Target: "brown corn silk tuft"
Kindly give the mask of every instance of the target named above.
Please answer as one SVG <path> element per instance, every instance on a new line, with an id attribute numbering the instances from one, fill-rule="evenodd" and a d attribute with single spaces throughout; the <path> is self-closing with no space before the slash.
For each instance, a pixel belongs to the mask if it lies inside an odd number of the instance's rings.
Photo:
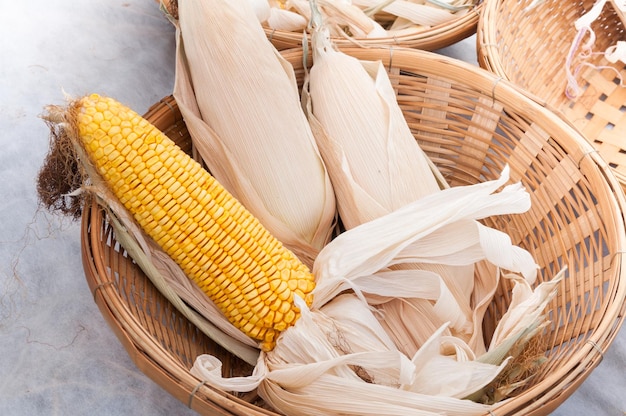
<path id="1" fill-rule="evenodd" d="M 48 154 L 44 157 L 44 162 L 36 178 L 36 188 L 40 205 L 52 212 L 59 212 L 76 220 L 80 218 L 82 211 L 82 202 L 80 198 L 67 196 L 82 186 L 84 182 L 84 173 L 78 164 L 73 142 L 64 130 L 53 129 L 53 121 L 44 118 L 50 129 L 50 144 Z"/>

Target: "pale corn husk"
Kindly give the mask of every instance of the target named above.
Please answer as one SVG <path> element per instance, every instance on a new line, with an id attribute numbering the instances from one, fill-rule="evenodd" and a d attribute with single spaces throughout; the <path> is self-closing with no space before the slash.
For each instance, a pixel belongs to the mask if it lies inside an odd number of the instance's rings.
<path id="1" fill-rule="evenodd" d="M 298 13 L 304 17 L 308 22 L 311 18 L 311 10 L 309 0 L 286 0 L 285 7 L 287 10 L 291 10 Z"/>
<path id="2" fill-rule="evenodd" d="M 219 388 L 241 391 L 256 388 L 265 401 L 280 412 L 292 415 L 431 415 L 438 414 L 479 415 L 488 411 L 488 406 L 457 398 L 418 393 L 401 388 L 414 384 L 415 374 L 429 371 L 424 368 L 418 368 L 405 356 L 381 344 L 374 350 L 343 353 L 335 348 L 324 328 L 333 327 L 333 322 L 321 311 L 308 311 L 303 304 L 303 313 L 298 322 L 281 336 L 279 345 L 270 353 L 262 353 L 252 376 L 233 379 L 221 378 L 219 361 L 210 356 L 199 356 L 191 369 L 192 373 L 208 383 Z M 471 363 L 460 362 L 455 370 L 458 375 L 465 370 L 469 373 L 475 372 Z M 481 369 L 491 368 L 493 373 L 500 372 L 498 366 L 474 362 L 474 367 Z M 382 378 L 383 383 L 376 383 L 372 375 L 386 374 Z M 343 336 L 335 330 L 331 340 Z M 472 375 L 468 374 L 463 381 L 472 380 Z M 441 340 L 434 338 L 432 342 L 436 345 Z M 345 310 L 349 305 L 339 306 Z M 474 387 L 483 384 L 475 382 Z M 373 338 L 367 337 L 371 343 Z"/>
<path id="3" fill-rule="evenodd" d="M 378 9 L 415 24 L 428 27 L 437 25 L 448 21 L 463 14 L 467 7 L 452 7 L 452 9 L 441 7 L 425 2 L 417 2 L 405 0 L 384 1 L 378 0 L 352 0 L 352 3 L 364 9 L 371 8 Z M 470 2 L 467 2 L 469 7 L 474 4 Z"/>
<path id="4" fill-rule="evenodd" d="M 347 0 L 319 0 L 317 4 L 326 24 L 333 36 L 344 37 L 359 37 L 363 38 L 372 37 L 372 38 L 387 37 L 387 32 L 373 17 L 369 16 L 361 9 Z M 305 17 L 307 21 L 310 21 L 311 15 L 309 0 L 288 0 L 285 5 Z"/>
<path id="5" fill-rule="evenodd" d="M 345 227 L 349 229 L 399 208 L 419 197 L 440 191 L 440 184 L 427 157 L 417 144 L 396 101 L 394 90 L 384 68 L 380 62 L 363 62 L 334 49 L 330 39 L 330 33 L 325 27 L 313 32 L 312 40 L 313 64 L 307 76 L 302 94 L 307 107 L 307 115 L 336 191 L 337 209 Z"/>
<path id="6" fill-rule="evenodd" d="M 303 313 L 297 323 L 282 333 L 272 351 L 261 353 L 253 376 L 234 379 L 223 378 L 219 370 L 221 363 L 211 356 L 198 356 L 191 372 L 214 387 L 236 391 L 247 391 L 256 388 L 263 399 L 280 412 L 296 415 L 395 415 L 436 414 L 475 415 L 487 413 L 491 407 L 462 398 L 480 393 L 508 365 L 505 357 L 495 364 L 476 359 L 472 349 L 460 338 L 447 336 L 447 323 L 437 328 L 412 358 L 398 350 L 376 318 L 377 313 L 364 300 L 367 293 L 389 296 L 416 296 L 418 292 L 432 290 L 407 283 L 411 270 L 389 271 L 390 266 L 406 262 L 440 260 L 443 255 L 459 263 L 501 257 L 505 236 L 485 231 L 486 227 L 476 226 L 472 232 L 462 232 L 466 246 L 445 247 L 435 243 L 444 235 L 438 232 L 441 228 L 488 216 L 520 211 L 520 207 L 528 208 L 529 196 L 519 184 L 502 187 L 508 180 L 508 168 L 498 180 L 470 186 L 451 188 L 438 192 L 341 234 L 327 245 L 316 259 L 314 270 L 318 280 L 311 310 L 299 299 L 294 300 Z M 527 253 L 509 243 L 508 259 L 502 264 L 509 269 L 520 270 L 532 278 L 536 266 Z M 398 273 L 388 280 L 386 273 Z M 457 251 L 455 256 L 446 256 Z"/>
<path id="7" fill-rule="evenodd" d="M 212 174 L 238 199 L 280 240 L 310 266 L 318 250 L 329 240 L 333 229 L 335 216 L 334 194 L 325 168 L 300 105 L 298 89 L 292 67 L 282 58 L 269 41 L 248 0 L 214 1 L 185 0 L 179 2 L 178 14 L 176 75 L 174 94 L 196 147 Z"/>
<path id="8" fill-rule="evenodd" d="M 246 0 L 249 2 L 253 9 L 257 18 L 261 22 L 265 22 L 270 16 L 271 10 L 270 3 L 266 0 Z"/>
<path id="9" fill-rule="evenodd" d="M 515 281 L 515 285 L 512 292 L 511 302 L 505 314 L 500 320 L 496 328 L 492 337 L 489 349 L 491 351 L 513 335 L 529 327 L 531 323 L 543 321 L 539 319 L 548 303 L 554 296 L 557 290 L 557 286 L 563 278 L 567 269 L 563 268 L 552 280 L 543 283 L 533 290 L 526 280 L 522 279 L 515 275 L 508 277 Z"/>
<path id="10" fill-rule="evenodd" d="M 271 7 L 268 18 L 265 22 L 267 26 L 272 29 L 296 32 L 300 32 L 306 29 L 308 22 L 305 17 L 292 11 L 283 9 L 276 7 Z"/>
<path id="11" fill-rule="evenodd" d="M 369 16 L 361 9 L 348 0 L 317 0 L 317 4 L 325 18 L 325 21 L 329 28 L 332 28 L 333 35 L 338 36 L 347 34 L 354 37 L 383 37 L 387 36 L 386 32 L 379 23 Z"/>
<path id="12" fill-rule="evenodd" d="M 477 4 L 475 0 L 444 1 L 440 0 L 318 0 L 317 4 L 327 26 L 334 37 L 348 37 L 356 41 L 357 38 L 390 38 L 418 33 L 423 30 L 449 21 L 465 14 Z M 308 0 L 288 0 L 283 3 L 285 8 L 301 15 L 308 21 L 311 16 Z M 382 13 L 385 17 L 379 18 Z"/>
<path id="13" fill-rule="evenodd" d="M 488 352 L 477 358 L 480 362 L 496 364 L 506 357 L 513 356 L 512 365 L 485 388 L 468 396 L 470 399 L 484 403 L 495 403 L 507 397 L 518 388 L 523 387 L 531 378 L 535 376 L 538 369 L 546 360 L 544 347 L 541 346 L 542 333 L 550 323 L 544 315 L 544 311 L 547 305 L 557 293 L 557 286 L 562 280 L 567 268 L 563 268 L 552 280 L 543 282 L 533 290 L 525 280 L 514 275 L 506 276 L 515 282 L 512 295 L 512 301 L 505 314 L 498 323 L 491 340 Z"/>
<path id="14" fill-rule="evenodd" d="M 499 179 L 473 185 L 448 188 L 421 198 L 401 208 L 342 233 L 330 242 L 318 255 L 313 270 L 317 280 L 313 308 L 318 308 L 346 289 L 375 294 L 383 290 L 370 277 L 385 268 L 410 263 L 437 263 L 455 265 L 471 264 L 485 260 L 505 270 L 519 272 L 530 285 L 535 281 L 538 267 L 529 252 L 512 244 L 509 236 L 502 232 L 485 226 L 476 221 L 490 216 L 523 213 L 531 207 L 529 195 L 519 183 L 504 186 L 508 180 L 509 170 L 506 166 Z M 400 277 L 423 271 L 408 269 L 401 271 L 395 278 L 386 280 L 384 296 L 402 296 L 402 294 L 420 293 L 423 289 L 406 285 L 406 281 Z M 455 238 L 450 238 L 451 230 L 456 230 Z"/>

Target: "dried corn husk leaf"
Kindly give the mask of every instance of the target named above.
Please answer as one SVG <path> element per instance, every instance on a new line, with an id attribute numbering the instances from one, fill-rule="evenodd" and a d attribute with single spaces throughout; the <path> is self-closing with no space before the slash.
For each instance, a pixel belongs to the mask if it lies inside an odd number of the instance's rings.
<path id="1" fill-rule="evenodd" d="M 437 180 L 436 171 L 413 137 L 396 100 L 393 88 L 380 62 L 363 62 L 332 49 L 329 32 L 314 31 L 312 37 L 313 65 L 305 83 L 303 94 L 312 128 L 336 190 L 338 211 L 345 227 L 349 229 L 385 214 L 412 201 L 420 196 L 439 191 L 443 179 Z M 449 319 L 456 330 L 463 331 L 469 327 L 466 317 L 471 315 L 469 302 L 452 300 L 455 307 L 438 307 L 437 297 L 423 298 L 417 297 L 409 301 L 414 306 L 407 311 L 415 313 L 406 317 L 412 321 L 442 323 Z M 411 356 L 418 347 L 417 339 L 424 340 L 432 334 L 413 331 L 409 333 L 393 333 L 397 344 L 405 346 L 403 351 Z M 455 297 L 462 300 L 472 291 L 455 284 L 451 288 Z M 385 319 L 383 324 L 394 326 L 393 320 Z M 438 295 L 448 294 L 449 290 L 445 288 Z M 436 302 L 434 308 L 430 301 Z"/>
<path id="2" fill-rule="evenodd" d="M 365 38 L 384 38 L 396 36 L 403 36 L 417 33 L 427 28 L 446 22 L 463 15 L 476 5 L 475 0 L 462 0 L 454 1 L 432 0 L 423 1 L 415 0 L 318 0 L 317 4 L 322 14 L 325 23 L 333 36 L 340 37 Z M 311 17 L 308 0 L 286 0 L 284 4 L 285 9 L 292 10 L 302 16 L 308 21 Z M 380 12 L 386 15 L 385 19 L 378 19 Z M 389 25 L 388 15 L 395 16 Z M 385 23 L 384 27 L 378 20 Z"/>
<path id="3" fill-rule="evenodd" d="M 403 386 L 404 389 L 418 393 L 436 396 L 463 398 L 475 392 L 477 386 L 483 387 L 492 381 L 508 363 L 505 359 L 496 365 L 492 365 L 475 361 L 472 351 L 458 338 L 442 336 L 445 326 L 436 331 L 433 335 L 420 349 L 415 355 L 412 360 L 417 369 L 413 382 L 407 386 Z M 461 352 L 467 354 L 442 354 L 442 346 L 447 342 L 453 345 L 447 345 L 448 349 L 452 347 L 454 352 Z"/>
<path id="4" fill-rule="evenodd" d="M 271 8 L 269 2 L 266 0 L 246 0 L 249 2 L 253 9 L 257 18 L 261 22 L 265 22 L 270 16 L 270 10 Z"/>
<path id="5" fill-rule="evenodd" d="M 268 18 L 265 22 L 268 27 L 272 29 L 294 32 L 300 32 L 306 29 L 308 22 L 305 17 L 295 12 L 277 7 L 271 7 Z"/>
<path id="6" fill-rule="evenodd" d="M 455 14 L 452 11 L 463 10 L 466 8 L 455 8 L 458 10 L 450 10 L 446 8 L 404 0 L 397 0 L 384 2 L 380 0 L 352 0 L 352 3 L 362 8 L 379 8 L 382 4 L 386 4 L 381 10 L 418 25 L 425 26 L 434 26 L 448 21 L 463 13 Z"/>
<path id="7" fill-rule="evenodd" d="M 539 318 L 543 313 L 547 304 L 555 295 L 557 290 L 557 286 L 563 278 L 567 269 L 563 268 L 552 280 L 540 284 L 533 290 L 527 281 L 515 275 L 508 277 L 515 281 L 515 285 L 512 292 L 511 304 L 497 326 L 492 337 L 489 350 L 492 350 L 502 343 L 508 338 L 529 327 L 531 323 L 541 321 Z"/>
<path id="8" fill-rule="evenodd" d="M 404 355 L 384 345 L 369 345 L 370 350 L 350 352 L 339 350 L 329 341 L 343 335 L 335 328 L 333 337 L 329 337 L 325 329 L 333 327 L 333 320 L 322 311 L 309 311 L 302 302 L 302 315 L 295 325 L 282 334 L 274 351 L 263 353 L 247 388 L 257 387 L 259 393 L 267 403 L 285 414 L 302 415 L 332 415 L 336 414 L 355 415 L 429 415 L 440 414 L 477 415 L 486 413 L 490 407 L 466 400 L 440 395 L 421 394 L 403 389 L 415 385 L 416 381 L 424 381 L 415 375 L 420 372 L 428 373 L 428 368 L 419 368 Z M 214 357 L 200 356 L 193 365 L 192 373 L 216 387 L 240 391 L 246 381 L 240 380 L 233 382 L 223 378 L 215 368 L 220 368 Z M 454 366 L 455 359 L 450 358 L 448 363 L 458 373 L 465 371 L 474 372 L 490 368 L 496 373 L 500 367 L 476 362 L 460 361 Z M 481 377 L 469 375 L 459 376 L 451 382 L 469 383 L 475 387 L 482 385 Z M 359 325 L 352 325 L 349 320 L 340 319 L 340 323 L 357 330 Z M 438 333 L 431 341 L 432 346 L 442 342 Z M 376 318 L 368 318 L 368 324 L 376 325 Z M 345 311 L 350 304 L 336 306 Z M 372 343 L 375 337 L 368 337 L 368 342 Z M 349 340 L 357 343 L 357 337 Z M 342 394 L 339 401 L 337 393 Z"/>
<path id="9" fill-rule="evenodd" d="M 286 10 L 292 10 L 298 13 L 304 17 L 308 22 L 311 18 L 311 10 L 309 0 L 286 0 L 285 5 Z"/>
<path id="10" fill-rule="evenodd" d="M 545 352 L 539 344 L 543 331 L 549 323 L 544 314 L 545 307 L 556 294 L 558 285 L 562 280 L 567 269 L 563 268 L 552 280 L 543 282 L 533 290 L 525 280 L 513 275 L 508 277 L 515 281 L 512 297 L 512 301 L 507 311 L 498 324 L 494 332 L 489 349 L 486 353 L 477 358 L 477 361 L 495 364 L 510 356 L 514 368 L 509 369 L 486 388 L 467 396 L 469 399 L 486 403 L 494 403 L 506 397 L 516 389 L 524 385 L 527 380 L 535 375 L 538 369 L 545 361 Z"/>
<path id="11" fill-rule="evenodd" d="M 354 5 L 348 0 L 317 0 L 317 4 L 325 18 L 325 22 L 332 30 L 333 34 L 337 36 L 345 34 L 356 37 L 386 37 L 386 32 L 382 26 L 373 19 L 365 14 L 362 9 Z"/>
<path id="12" fill-rule="evenodd" d="M 449 188 L 419 199 L 384 216 L 363 224 L 339 235 L 320 252 L 313 269 L 317 282 L 313 307 L 319 307 L 344 290 L 357 287 L 364 292 L 370 291 L 366 284 L 356 285 L 360 277 L 373 275 L 384 267 L 406 263 L 438 261 L 453 264 L 473 263 L 485 259 L 503 269 L 520 273 L 531 285 L 536 278 L 537 266 L 531 255 L 525 250 L 512 244 L 508 235 L 474 221 L 490 216 L 525 212 L 530 206 L 529 195 L 519 183 L 504 186 L 500 191 L 495 192 L 509 180 L 509 170 L 507 165 L 498 179 L 473 185 Z M 450 241 L 451 229 L 455 232 L 454 242 Z M 388 281 L 390 290 L 394 281 Z"/>
<path id="13" fill-rule="evenodd" d="M 335 212 L 334 193 L 308 124 L 300 105 L 299 94 L 293 69 L 272 46 L 247 0 L 215 1 L 184 0 L 179 2 L 179 16 L 177 31 L 177 55 L 174 94 L 196 147 L 214 177 L 237 198 L 278 238 L 304 261 L 310 265 L 318 251 L 330 238 L 334 226 Z"/>

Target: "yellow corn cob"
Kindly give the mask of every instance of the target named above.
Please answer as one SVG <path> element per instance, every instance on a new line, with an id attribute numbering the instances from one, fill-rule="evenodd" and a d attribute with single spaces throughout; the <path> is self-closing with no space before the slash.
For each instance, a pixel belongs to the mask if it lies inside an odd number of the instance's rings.
<path id="1" fill-rule="evenodd" d="M 93 164 L 119 200 L 128 209 L 145 232 L 159 244 L 180 266 L 189 278 L 199 285 L 235 326 L 249 336 L 262 342 L 262 348 L 268 350 L 272 348 L 279 333 L 295 323 L 300 312 L 293 302 L 294 293 L 311 305 L 314 281 L 309 269 L 275 238 L 205 170 L 155 127 L 136 113 L 113 99 L 93 94 L 74 102 L 69 113 L 74 115 L 76 131 Z"/>

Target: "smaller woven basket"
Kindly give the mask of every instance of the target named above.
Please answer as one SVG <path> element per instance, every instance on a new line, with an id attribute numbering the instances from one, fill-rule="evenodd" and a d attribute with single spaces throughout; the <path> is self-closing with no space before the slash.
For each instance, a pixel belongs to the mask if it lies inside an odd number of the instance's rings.
<path id="1" fill-rule="evenodd" d="M 391 46 L 399 46 L 424 50 L 432 51 L 452 45 L 475 34 L 476 32 L 482 7 L 482 0 L 475 0 L 475 6 L 465 13 L 461 14 L 446 22 L 427 28 L 389 38 L 361 38 L 357 37 L 350 39 L 338 37 L 333 37 L 333 42 L 339 46 L 353 47 L 357 44 L 363 47 Z M 274 30 L 265 28 L 265 31 L 269 39 L 278 50 L 302 47 L 303 33 L 283 30 Z M 177 8 L 178 0 L 159 0 L 166 13 L 176 19 L 178 15 Z M 376 19 L 380 24 L 385 24 L 385 16 L 381 15 L 380 19 Z"/>
<path id="2" fill-rule="evenodd" d="M 569 269 L 557 295 L 549 304 L 546 311 L 552 323 L 545 333 L 545 364 L 528 383 L 517 390 L 512 398 L 497 405 L 490 414 L 505 415 L 547 415 L 572 394 L 598 364 L 621 326 L 626 306 L 626 271 L 623 266 L 626 254 L 625 197 L 610 168 L 575 129 L 523 93 L 512 84 L 478 67 L 429 52 L 406 49 L 353 49 L 343 50 L 361 59 L 381 60 L 388 70 L 401 107 L 414 136 L 452 186 L 474 184 L 497 178 L 506 164 L 510 165 L 512 181 L 521 181 L 531 195 L 531 209 L 526 213 L 485 219 L 486 225 L 505 231 L 516 244 L 530 251 L 540 266 L 539 282 L 549 280 L 565 265 Z M 206 337 L 177 311 L 154 287 L 116 240 L 112 227 L 103 209 L 94 202 L 85 206 L 82 225 L 82 254 L 86 277 L 98 307 L 140 370 L 182 402 L 204 415 L 277 415 L 256 394 L 238 395 L 220 391 L 203 384 L 188 372 L 198 354 L 208 352 L 223 361 L 224 376 L 249 375 L 253 369 Z M 192 152 L 189 134 L 172 96 L 154 104 L 145 116 L 188 152 Z M 488 339 L 511 301 L 512 283 L 504 278 L 484 318 L 484 332 Z M 302 50 L 289 50 L 281 53 L 293 66 L 301 84 L 304 74 Z"/>
<path id="3" fill-rule="evenodd" d="M 626 185 L 626 87 L 621 85 L 615 71 L 620 72 L 626 83 L 626 71 L 623 63 L 612 64 L 601 54 L 589 56 L 587 62 L 595 66 L 604 66 L 613 68 L 600 70 L 590 67 L 582 71 L 577 78 L 582 93 L 575 99 L 569 99 L 564 92 L 567 84 L 565 68 L 567 57 L 577 32 L 573 23 L 595 5 L 595 0 L 564 1 L 560 0 L 546 0 L 530 11 L 525 10 L 532 0 L 490 0 L 485 2 L 477 31 L 477 49 L 479 65 L 525 89 L 579 129 L 611 166 L 622 183 Z M 626 40 L 623 24 L 613 7 L 607 3 L 600 16 L 591 26 L 596 36 L 594 51 L 603 52 L 619 40 Z"/>
<path id="4" fill-rule="evenodd" d="M 466 13 L 440 24 L 413 32 L 388 38 L 362 38 L 356 37 L 352 39 L 337 37 L 332 38 L 334 44 L 343 47 L 348 47 L 358 45 L 365 47 L 382 47 L 390 45 L 432 51 L 449 46 L 475 34 L 477 29 L 483 1 L 477 1 L 474 7 Z M 291 48 L 302 47 L 303 33 L 280 30 L 265 29 L 267 36 L 278 50 L 282 50 Z M 378 23 L 384 23 L 384 18 L 380 18 Z"/>

